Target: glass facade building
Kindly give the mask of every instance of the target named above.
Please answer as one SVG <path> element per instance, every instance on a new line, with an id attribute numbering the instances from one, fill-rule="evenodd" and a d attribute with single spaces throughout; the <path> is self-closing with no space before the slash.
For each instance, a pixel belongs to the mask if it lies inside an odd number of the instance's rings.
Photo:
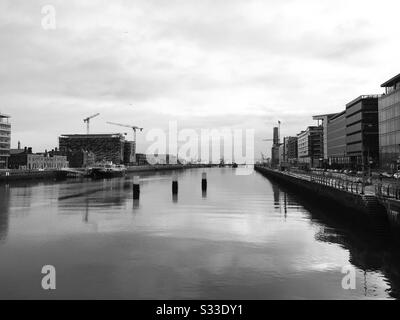
<path id="1" fill-rule="evenodd" d="M 327 127 L 327 149 L 329 165 L 333 167 L 343 167 L 349 164 L 349 159 L 346 152 L 346 111 L 337 114 L 329 120 Z"/>
<path id="2" fill-rule="evenodd" d="M 400 74 L 395 77 L 382 84 L 381 87 L 385 88 L 385 94 L 380 97 L 379 102 L 379 143 L 380 163 L 382 168 L 386 170 L 395 171 L 400 170 Z"/>
<path id="3" fill-rule="evenodd" d="M 299 165 L 310 167 L 322 167 L 323 163 L 323 157 L 324 153 L 323 148 L 324 148 L 323 137 L 323 126 L 311 126 L 297 135 L 298 141 L 298 159 Z"/>
<path id="4" fill-rule="evenodd" d="M 346 153 L 350 160 L 351 166 L 356 169 L 360 169 L 364 170 L 368 166 L 375 167 L 379 165 L 379 138 L 378 115 L 378 103 L 379 95 L 365 95 L 357 98 L 346 105 Z"/>
<path id="5" fill-rule="evenodd" d="M 11 133 L 11 125 L 9 121 L 10 116 L 5 115 L 0 113 L 0 169 L 3 169 L 8 168 L 8 162 L 10 155 Z"/>

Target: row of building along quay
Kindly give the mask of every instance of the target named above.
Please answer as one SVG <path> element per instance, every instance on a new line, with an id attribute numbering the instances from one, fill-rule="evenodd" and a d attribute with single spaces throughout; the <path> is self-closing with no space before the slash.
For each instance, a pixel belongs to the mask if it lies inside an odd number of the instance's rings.
<path id="1" fill-rule="evenodd" d="M 180 164 L 176 156 L 166 154 L 164 155 L 159 154 L 151 155 L 136 153 L 136 141 L 128 141 L 123 133 L 95 134 L 63 134 L 59 136 L 59 146 L 42 152 L 34 152 L 32 147 L 22 146 L 19 140 L 17 148 L 11 148 L 11 116 L 6 114 L 0 113 L 0 176 L 7 176 L 15 171 L 24 172 L 52 170 L 61 170 L 67 168 L 86 168 L 104 163 L 111 163 L 116 165 L 135 166 L 148 166 L 150 163 L 159 165 Z"/>
<path id="2" fill-rule="evenodd" d="M 378 171 L 394 174 L 400 169 L 400 74 L 383 83 L 381 86 L 385 92 L 381 94 L 362 95 L 349 102 L 335 113 L 319 115 L 313 117 L 317 124 L 306 128 L 293 137 L 285 137 L 281 143 L 280 139 L 280 127 L 274 127 L 274 136 L 270 162 L 270 166 L 283 168 L 293 166 L 305 169 L 316 168 L 360 171 L 364 173 Z"/>

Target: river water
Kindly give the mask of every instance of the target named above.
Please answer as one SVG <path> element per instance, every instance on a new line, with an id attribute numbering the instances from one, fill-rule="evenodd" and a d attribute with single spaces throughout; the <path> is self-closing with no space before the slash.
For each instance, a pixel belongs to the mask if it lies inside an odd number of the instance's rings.
<path id="1" fill-rule="evenodd" d="M 400 272 L 399 251 L 397 247 L 380 241 L 335 217 L 336 211 L 300 197 L 292 190 L 286 190 L 257 173 L 241 176 L 232 168 L 214 168 L 171 172 L 141 174 L 141 193 L 139 202 L 132 199 L 132 177 L 100 181 L 74 180 L 58 183 L 19 183 L 0 186 L 0 299 L 20 298 L 25 299 L 285 299 L 391 299 L 399 297 Z M 56 267 L 56 290 L 44 291 L 41 286 L 42 276 L 41 271 L 44 264 Z M 343 290 L 344 266 L 355 267 L 356 285 L 355 290 Z M 177 175 L 179 180 L 179 196 L 173 197 L 171 191 L 172 175 Z M 201 192 L 201 175 L 204 170 L 208 176 L 208 193 Z"/>

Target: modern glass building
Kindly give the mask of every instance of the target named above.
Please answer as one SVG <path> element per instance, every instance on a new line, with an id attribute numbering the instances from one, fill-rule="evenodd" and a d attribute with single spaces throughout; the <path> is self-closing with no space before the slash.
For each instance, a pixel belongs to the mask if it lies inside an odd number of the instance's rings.
<path id="1" fill-rule="evenodd" d="M 297 164 L 298 154 L 298 141 L 297 137 L 285 137 L 284 139 L 285 157 L 285 161 L 293 165 Z"/>
<path id="2" fill-rule="evenodd" d="M 346 167 L 349 163 L 350 159 L 347 157 L 346 148 L 346 109 L 342 112 L 337 114 L 329 120 L 327 127 L 327 154 L 330 167 L 339 168 Z"/>
<path id="3" fill-rule="evenodd" d="M 126 141 L 124 135 L 119 133 L 115 134 L 93 134 L 85 135 L 81 134 L 63 135 L 59 138 L 59 148 L 61 152 L 67 154 L 73 152 L 78 152 L 83 150 L 94 154 L 97 162 L 110 161 L 116 164 L 130 164 L 135 162 L 135 142 L 130 142 Z"/>
<path id="4" fill-rule="evenodd" d="M 400 74 L 380 85 L 385 89 L 385 94 L 380 97 L 379 102 L 379 143 L 380 163 L 382 168 L 386 170 L 395 171 L 400 170 Z"/>
<path id="5" fill-rule="evenodd" d="M 346 153 L 350 160 L 351 166 L 355 169 L 360 169 L 365 170 L 368 166 L 375 167 L 379 165 L 379 140 L 378 117 L 378 103 L 379 95 L 364 95 L 355 99 L 346 105 Z"/>
<path id="6" fill-rule="evenodd" d="M 310 126 L 304 131 L 303 131 L 297 135 L 298 141 L 298 161 L 300 166 L 306 166 L 311 168 L 316 167 L 322 167 L 323 163 L 324 148 L 323 137 L 323 126 Z"/>
<path id="7" fill-rule="evenodd" d="M 326 164 L 328 161 L 328 124 L 331 118 L 337 115 L 334 113 L 330 114 L 326 114 L 313 116 L 313 120 L 319 121 L 318 122 L 318 126 L 322 126 L 323 128 L 323 158 Z"/>
<path id="8" fill-rule="evenodd" d="M 8 162 L 10 155 L 11 133 L 11 125 L 9 121 L 10 116 L 0 113 L 0 169 L 3 169 L 8 168 Z"/>

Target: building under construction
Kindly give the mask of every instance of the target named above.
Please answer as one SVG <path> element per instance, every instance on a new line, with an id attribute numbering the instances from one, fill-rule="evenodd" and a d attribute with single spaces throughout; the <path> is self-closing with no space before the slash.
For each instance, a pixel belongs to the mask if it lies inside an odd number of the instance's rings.
<path id="1" fill-rule="evenodd" d="M 60 151 L 66 154 L 73 152 L 84 151 L 93 153 L 96 158 L 96 162 L 111 161 L 115 164 L 123 164 L 127 165 L 135 163 L 135 157 L 136 147 L 134 142 L 128 141 L 125 138 L 123 134 L 118 133 L 116 134 L 81 134 L 63 135 L 59 137 L 59 145 Z"/>

